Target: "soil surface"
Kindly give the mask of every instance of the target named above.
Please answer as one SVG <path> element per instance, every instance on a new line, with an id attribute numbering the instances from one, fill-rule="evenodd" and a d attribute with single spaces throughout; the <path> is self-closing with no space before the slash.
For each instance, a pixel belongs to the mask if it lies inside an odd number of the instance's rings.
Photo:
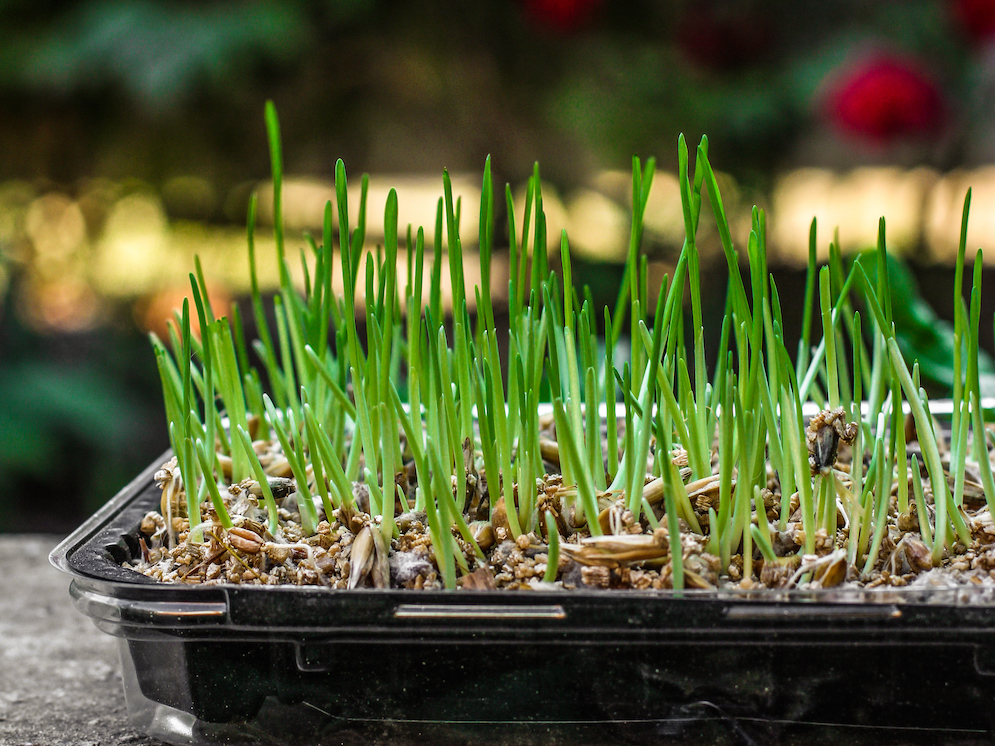
<path id="1" fill-rule="evenodd" d="M 424 512 L 417 512 L 395 500 L 396 538 L 390 539 L 380 518 L 367 512 L 370 499 L 365 484 L 353 483 L 353 503 L 327 512 L 314 496 L 316 528 L 305 531 L 294 480 L 272 474 L 283 458 L 275 442 L 259 441 L 275 502 L 271 511 L 263 504 L 261 485 L 251 478 L 222 488 L 218 496 L 232 525 L 225 530 L 212 504 L 205 501 L 198 525 L 202 538 L 191 542 L 185 495 L 175 457 L 154 474 L 162 493 L 159 509 L 148 512 L 140 524 L 141 553 L 123 565 L 160 581 L 193 584 L 313 585 L 339 589 L 367 587 L 438 590 L 444 587 L 444 566 Z M 932 493 L 926 488 L 922 516 L 910 497 L 908 510 L 899 513 L 897 491 L 893 491 L 878 535 L 867 517 L 861 534 L 862 552 L 852 556 L 847 548 L 851 531 L 838 497 L 835 515 L 813 533 L 814 554 L 802 554 L 806 541 L 797 492 L 788 500 L 790 517 L 782 531 L 774 527 L 784 507 L 774 478 L 751 504 L 751 523 L 769 536 L 771 560 L 765 561 L 762 550 L 731 554 L 724 564 L 701 531 L 719 505 L 719 476 L 714 475 L 686 484 L 687 515 L 693 515 L 695 527 L 679 518 L 684 589 L 746 591 L 911 589 L 929 591 L 971 588 L 988 599 L 995 593 L 995 526 L 979 485 L 969 479 L 961 514 L 966 538 L 951 545 L 936 563 L 919 530 L 923 520 L 936 523 Z M 563 485 L 561 476 L 548 473 L 536 483 L 538 513 L 555 522 L 554 537 L 545 525 L 513 537 L 503 496 L 491 511 L 486 476 L 466 468 L 466 504 L 460 527 L 451 528 L 453 555 L 449 570 L 460 577 L 445 584 L 472 590 L 667 590 L 675 588 L 668 521 L 663 509 L 664 478 L 648 476 L 643 495 L 647 507 L 637 519 L 617 493 L 597 493 L 601 536 L 593 536 L 574 501 L 565 497 L 576 489 Z M 818 479 L 833 479 L 853 501 L 849 462 L 834 469 L 836 443 Z M 413 494 L 407 468 L 397 476 Z M 313 481 L 308 483 L 308 495 L 317 492 Z"/>

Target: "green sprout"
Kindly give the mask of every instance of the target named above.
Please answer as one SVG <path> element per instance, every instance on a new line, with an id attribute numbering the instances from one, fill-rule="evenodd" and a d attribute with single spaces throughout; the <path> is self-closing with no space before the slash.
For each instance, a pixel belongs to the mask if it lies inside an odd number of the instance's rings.
<path id="1" fill-rule="evenodd" d="M 936 566 L 972 543 L 968 475 L 977 473 L 989 512 L 995 510 L 995 482 L 986 435 L 978 358 L 982 255 L 975 256 L 970 299 L 961 298 L 970 192 L 965 200 L 956 275 L 952 404 L 949 449 L 944 452 L 916 364 L 901 352 L 894 322 L 884 220 L 880 222 L 877 250 L 847 265 L 835 233 L 826 265 L 817 264 L 817 223 L 811 222 L 801 339 L 786 341 L 779 293 L 767 265 L 767 216 L 754 207 L 744 253 L 738 252 L 704 137 L 696 149 L 693 178 L 684 136 L 678 140 L 678 172 L 685 236 L 673 273 L 650 288 L 642 228 L 656 167 L 654 159 L 632 163 L 632 216 L 624 278 L 613 308 L 596 309 L 589 290 L 575 288 L 570 236 L 561 231 L 558 252 L 549 252 L 539 165 L 531 171 L 520 213 L 506 185 L 508 258 L 507 307 L 500 304 L 492 259 L 500 250 L 490 158 L 484 163 L 479 222 L 480 285 L 467 288 L 460 198 L 445 171 L 429 244 L 424 227 L 398 226 L 398 196 L 391 189 L 385 207 L 383 243 L 371 251 L 366 245 L 367 176 L 360 179 L 359 220 L 351 226 L 345 166 L 335 164 L 335 200 L 327 203 L 320 237 L 304 237 L 298 283 L 288 264 L 282 210 L 282 160 L 278 116 L 270 103 L 265 110 L 273 173 L 274 227 L 280 283 L 272 299 L 261 293 L 255 243 L 257 197 L 249 201 L 247 237 L 255 340 L 247 345 L 240 308 L 216 317 L 199 261 L 190 277 L 194 311 L 186 300 L 165 343 L 152 337 L 182 496 L 169 519 L 186 517 L 186 542 L 220 541 L 221 530 L 251 543 L 253 538 L 323 551 L 361 535 L 348 583 L 383 586 L 387 554 L 420 548 L 440 586 L 454 589 L 483 573 L 497 583 L 494 546 L 546 553 L 542 583 L 565 584 L 577 573 L 560 573 L 561 558 L 606 568 L 615 581 L 633 568 L 673 591 L 738 583 L 752 589 L 798 558 L 839 552 L 858 582 L 880 582 L 896 531 L 916 533 Z M 724 319 L 716 339 L 705 338 L 698 235 L 703 192 L 707 195 L 728 272 Z M 707 579 L 686 558 L 695 553 L 714 556 L 718 570 Z M 808 563 L 788 581 L 817 587 L 825 581 Z M 715 370 L 708 370 L 705 351 L 710 343 L 719 349 Z M 911 453 L 906 426 L 914 425 L 918 449 Z M 328 561 L 313 577 L 328 584 Z M 342 295 L 332 291 L 335 271 L 341 274 Z M 237 501 L 247 491 L 262 502 Z M 739 271 L 748 262 L 749 285 Z"/>

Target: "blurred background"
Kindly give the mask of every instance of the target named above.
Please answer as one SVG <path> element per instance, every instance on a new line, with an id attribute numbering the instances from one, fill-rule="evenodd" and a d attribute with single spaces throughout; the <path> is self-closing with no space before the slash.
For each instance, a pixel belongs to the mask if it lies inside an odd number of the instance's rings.
<path id="1" fill-rule="evenodd" d="M 627 241 L 631 156 L 657 157 L 658 170 L 647 218 L 646 243 L 658 278 L 676 258 L 683 230 L 676 176 L 677 135 L 684 132 L 692 149 L 705 132 L 738 242 L 744 246 L 753 204 L 768 210 L 771 262 L 785 306 L 801 292 L 810 220 L 818 217 L 820 253 L 825 256 L 835 226 L 848 253 L 874 245 L 878 216 L 887 215 L 889 247 L 911 269 L 903 287 L 920 348 L 934 359 L 932 386 L 943 391 L 946 349 L 931 311 L 952 318 L 953 271 L 964 192 L 974 189 L 969 254 L 979 247 L 995 262 L 995 2 L 988 0 L 576 0 L 275 0 L 180 2 L 173 0 L 0 0 L 0 531 L 68 532 L 168 447 L 158 377 L 146 334 L 163 331 L 172 310 L 183 301 L 194 256 L 201 256 L 218 308 L 245 297 L 248 285 L 244 227 L 248 194 L 258 190 L 261 201 L 260 253 L 266 256 L 268 154 L 262 113 L 266 98 L 277 103 L 284 140 L 286 221 L 295 252 L 305 231 L 318 231 L 336 160 L 343 157 L 352 180 L 370 172 L 372 217 L 390 185 L 398 185 L 402 223 L 432 224 L 444 166 L 464 197 L 463 243 L 474 244 L 481 168 L 490 153 L 497 182 L 521 192 L 536 160 L 541 165 L 551 237 L 566 227 L 579 268 L 574 273 L 600 300 L 613 301 Z M 706 288 L 723 294 L 727 276 L 707 218 L 701 232 Z M 275 262 L 262 268 L 270 288 L 276 284 Z M 992 325 L 984 324 L 981 342 L 991 351 Z M 990 318 L 995 302 L 986 297 L 983 318 Z"/>

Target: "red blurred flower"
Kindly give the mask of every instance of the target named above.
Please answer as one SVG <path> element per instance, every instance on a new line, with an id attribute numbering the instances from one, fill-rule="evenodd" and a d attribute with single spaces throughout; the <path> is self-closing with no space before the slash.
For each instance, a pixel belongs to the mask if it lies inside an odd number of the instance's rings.
<path id="1" fill-rule="evenodd" d="M 524 0 L 524 4 L 528 12 L 543 25 L 558 32 L 567 33 L 578 30 L 587 24 L 593 16 L 596 9 L 602 4 L 603 0 Z"/>
<path id="2" fill-rule="evenodd" d="M 953 10 L 965 33 L 975 42 L 985 42 L 995 37 L 995 0 L 952 0 Z"/>
<path id="3" fill-rule="evenodd" d="M 828 115 L 839 128 L 874 141 L 883 142 L 906 136 L 926 135 L 938 131 L 944 117 L 944 106 L 941 93 L 935 82 L 912 60 L 897 55 L 879 54 L 860 61 L 840 73 L 828 96 Z"/>

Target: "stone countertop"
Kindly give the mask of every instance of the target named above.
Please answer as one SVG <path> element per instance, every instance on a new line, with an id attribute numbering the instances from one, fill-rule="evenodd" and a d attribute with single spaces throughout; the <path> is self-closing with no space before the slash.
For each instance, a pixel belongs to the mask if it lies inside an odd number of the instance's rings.
<path id="1" fill-rule="evenodd" d="M 161 742 L 143 735 L 128 723 L 116 639 L 99 631 L 89 619 L 74 609 L 68 591 L 70 579 L 49 564 L 48 555 L 58 542 L 58 537 L 26 535 L 0 535 L 0 746 L 160 746 Z"/>

